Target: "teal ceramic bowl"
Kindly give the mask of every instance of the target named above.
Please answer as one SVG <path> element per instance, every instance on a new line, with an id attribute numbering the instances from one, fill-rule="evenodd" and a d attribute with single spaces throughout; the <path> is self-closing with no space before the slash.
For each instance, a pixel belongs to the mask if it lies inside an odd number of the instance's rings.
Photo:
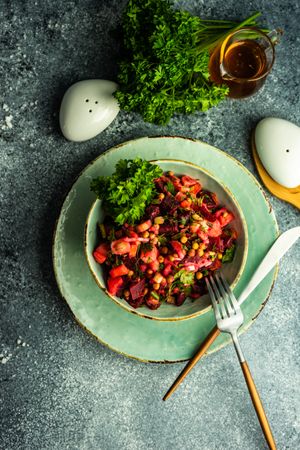
<path id="1" fill-rule="evenodd" d="M 97 199 L 93 204 L 90 210 L 85 227 L 84 245 L 86 257 L 89 267 L 94 278 L 99 287 L 106 293 L 108 301 L 112 300 L 129 312 L 150 319 L 165 321 L 186 320 L 205 313 L 211 309 L 211 303 L 208 295 L 203 296 L 198 299 L 194 300 L 187 298 L 183 305 L 179 307 L 164 302 L 157 310 L 151 310 L 146 306 L 142 306 L 136 309 L 132 307 L 123 299 L 111 295 L 107 292 L 105 279 L 102 267 L 93 259 L 93 252 L 98 244 L 98 223 L 102 223 L 105 215 L 101 201 Z M 223 183 L 206 170 L 198 166 L 188 162 L 179 160 L 156 160 L 151 162 L 159 165 L 163 171 L 172 171 L 177 175 L 187 175 L 199 179 L 204 189 L 216 193 L 220 204 L 224 206 L 234 214 L 235 218 L 231 225 L 238 232 L 237 246 L 233 261 L 223 265 L 222 270 L 232 289 L 236 286 L 243 272 L 247 258 L 248 248 L 248 235 L 246 222 L 241 208 L 233 195 Z"/>

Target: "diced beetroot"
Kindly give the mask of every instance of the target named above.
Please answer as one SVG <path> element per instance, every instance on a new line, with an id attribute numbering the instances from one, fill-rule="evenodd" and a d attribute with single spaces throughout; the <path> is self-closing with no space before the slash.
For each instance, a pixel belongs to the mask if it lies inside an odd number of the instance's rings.
<path id="1" fill-rule="evenodd" d="M 142 296 L 145 286 L 145 279 L 143 279 L 138 282 L 130 286 L 130 293 L 133 301 L 134 300 L 135 300 L 141 296 Z"/>
<path id="2" fill-rule="evenodd" d="M 179 229 L 178 230 L 178 225 L 177 223 L 171 224 L 165 224 L 165 223 L 161 225 L 159 229 L 161 234 L 178 233 Z"/>
<path id="3" fill-rule="evenodd" d="M 129 253 L 130 249 L 130 243 L 125 241 L 124 239 L 120 239 L 113 241 L 111 244 L 111 249 L 114 254 L 120 255 L 124 254 Z"/>
<path id="4" fill-rule="evenodd" d="M 122 264 L 110 270 L 109 274 L 111 278 L 122 277 L 120 276 L 127 275 L 129 271 L 129 270 L 124 264 Z"/>
<path id="5" fill-rule="evenodd" d="M 118 291 L 122 288 L 124 282 L 122 276 L 114 278 L 109 277 L 107 281 L 108 288 L 108 292 L 112 295 L 117 295 Z"/>
<path id="6" fill-rule="evenodd" d="M 150 204 L 146 209 L 145 213 L 145 217 L 149 217 L 150 220 L 152 220 L 156 217 L 160 215 L 160 210 L 159 206 Z"/>
<path id="7" fill-rule="evenodd" d="M 169 195 L 166 195 L 162 202 L 161 201 L 160 207 L 162 212 L 165 213 L 173 214 L 178 207 L 179 205 L 179 201 L 178 203 L 174 196 L 172 196 L 169 192 Z"/>
<path id="8" fill-rule="evenodd" d="M 143 262 L 147 264 L 152 262 L 156 260 L 158 256 L 158 251 L 156 246 L 153 246 L 151 250 L 141 252 L 140 258 Z"/>
<path id="9" fill-rule="evenodd" d="M 102 264 L 107 258 L 108 253 L 110 248 L 109 249 L 109 244 L 105 243 L 102 243 L 94 250 L 93 255 L 94 259 L 100 264 Z"/>
<path id="10" fill-rule="evenodd" d="M 154 298 L 155 297 L 150 297 L 146 299 L 146 303 L 149 308 L 153 310 L 157 309 L 160 305 L 160 301 L 159 300 Z"/>
<path id="11" fill-rule="evenodd" d="M 181 306 L 184 302 L 186 298 L 186 294 L 185 294 L 182 292 L 181 292 L 177 295 L 176 296 L 175 301 L 177 306 Z"/>
<path id="12" fill-rule="evenodd" d="M 148 267 L 147 264 L 140 264 L 140 266 L 139 267 L 142 272 L 145 272 L 146 271 Z"/>
<path id="13" fill-rule="evenodd" d="M 132 299 L 127 300 L 127 301 L 132 307 L 136 309 L 137 308 L 141 306 L 144 302 L 145 301 L 144 296 L 141 296 L 134 300 Z"/>

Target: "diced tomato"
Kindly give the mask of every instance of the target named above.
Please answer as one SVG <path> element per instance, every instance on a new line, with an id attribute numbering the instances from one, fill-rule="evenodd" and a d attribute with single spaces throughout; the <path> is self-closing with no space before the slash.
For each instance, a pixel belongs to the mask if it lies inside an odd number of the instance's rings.
<path id="1" fill-rule="evenodd" d="M 114 254 L 120 255 L 124 254 L 129 253 L 130 249 L 130 243 L 125 241 L 124 239 L 120 239 L 113 241 L 111 244 L 111 249 Z"/>
<path id="2" fill-rule="evenodd" d="M 189 176 L 186 175 L 181 177 L 181 181 L 184 186 L 189 186 L 187 187 L 193 186 L 198 183 L 197 180 Z"/>
<path id="3" fill-rule="evenodd" d="M 109 244 L 105 243 L 102 243 L 94 250 L 93 255 L 94 259 L 100 264 L 102 264 L 107 258 L 108 253 L 109 249 Z"/>
<path id="4" fill-rule="evenodd" d="M 150 233 L 151 232 L 152 232 L 157 235 L 159 231 L 159 225 L 157 224 L 155 224 L 153 225 L 149 228 Z"/>
<path id="5" fill-rule="evenodd" d="M 200 228 L 200 224 L 198 223 L 192 223 L 189 227 L 189 228 L 192 234 L 193 233 L 197 233 Z"/>
<path id="6" fill-rule="evenodd" d="M 186 254 L 186 250 L 185 250 L 180 242 L 176 241 L 172 241 L 170 242 L 174 250 L 178 255 L 179 258 L 182 259 L 183 259 Z"/>
<path id="7" fill-rule="evenodd" d="M 157 272 L 159 269 L 159 262 L 157 259 L 155 260 L 148 264 L 148 265 L 151 270 L 153 270 L 153 272 Z"/>
<path id="8" fill-rule="evenodd" d="M 222 264 L 220 260 L 219 259 L 215 259 L 213 263 L 209 268 L 211 270 L 218 270 L 221 266 Z"/>
<path id="9" fill-rule="evenodd" d="M 140 257 L 142 261 L 148 264 L 149 263 L 156 260 L 158 256 L 158 251 L 156 246 L 153 246 L 151 250 L 146 251 L 142 251 Z"/>
<path id="10" fill-rule="evenodd" d="M 222 234 L 222 230 L 221 225 L 218 219 L 216 219 L 213 223 L 211 229 L 210 227 L 207 231 L 207 235 L 211 237 L 217 237 L 221 235 Z"/>
<path id="11" fill-rule="evenodd" d="M 182 202 L 185 198 L 186 200 L 186 195 L 184 193 L 179 191 L 179 192 L 176 193 L 175 198 L 178 202 Z"/>
<path id="12" fill-rule="evenodd" d="M 180 204 L 181 207 L 184 208 L 188 208 L 190 207 L 192 203 L 191 199 L 188 198 L 188 199 L 183 200 Z"/>
<path id="13" fill-rule="evenodd" d="M 122 277 L 118 277 L 114 278 L 109 277 L 107 282 L 108 288 L 108 292 L 112 295 L 116 295 L 118 292 L 122 287 L 124 282 Z"/>
<path id="14" fill-rule="evenodd" d="M 128 273 L 129 271 L 129 269 L 123 264 L 120 265 L 110 270 L 109 274 L 111 278 L 114 278 L 129 274 Z"/>
<path id="15" fill-rule="evenodd" d="M 136 243 L 131 243 L 130 247 L 129 256 L 130 257 L 132 258 L 135 257 L 137 252 L 138 246 Z"/>
<path id="16" fill-rule="evenodd" d="M 136 229 L 138 233 L 141 233 L 148 230 L 151 226 L 152 224 L 151 220 L 148 220 L 136 226 Z"/>
<path id="17" fill-rule="evenodd" d="M 219 221 L 222 228 L 224 227 L 234 219 L 234 215 L 226 210 L 226 208 L 221 208 L 220 210 L 216 211 L 215 216 Z"/>
<path id="18" fill-rule="evenodd" d="M 139 236 L 135 231 L 131 230 L 128 232 L 128 236 L 131 238 L 136 238 L 136 240 Z"/>
<path id="19" fill-rule="evenodd" d="M 192 186 L 190 190 L 190 194 L 194 195 L 195 196 L 201 191 L 202 187 L 199 183 L 196 183 L 196 184 Z"/>
<path id="20" fill-rule="evenodd" d="M 162 269 L 162 274 L 165 276 L 163 277 L 167 277 L 172 271 L 172 265 L 170 264 L 166 264 L 163 270 Z"/>

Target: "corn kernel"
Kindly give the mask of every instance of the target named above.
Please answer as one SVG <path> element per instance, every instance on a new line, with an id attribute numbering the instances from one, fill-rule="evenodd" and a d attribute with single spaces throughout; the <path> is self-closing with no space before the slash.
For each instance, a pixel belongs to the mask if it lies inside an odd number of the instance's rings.
<path id="1" fill-rule="evenodd" d="M 166 255 L 168 252 L 168 248 L 166 247 L 162 247 L 162 249 L 160 251 L 161 253 Z"/>
<path id="2" fill-rule="evenodd" d="M 148 288 L 144 288 L 143 293 L 143 295 L 146 295 L 148 292 Z"/>
<path id="3" fill-rule="evenodd" d="M 161 263 L 165 262 L 164 261 L 164 258 L 161 254 L 158 258 L 158 262 Z"/>
<path id="4" fill-rule="evenodd" d="M 134 274 L 135 273 L 131 270 L 130 269 L 127 275 L 128 277 L 132 277 Z"/>
<path id="5" fill-rule="evenodd" d="M 130 291 L 128 290 L 124 290 L 124 293 L 123 293 L 125 297 L 129 297 L 130 295 Z"/>
<path id="6" fill-rule="evenodd" d="M 174 280 L 174 276 L 173 275 L 169 275 L 167 278 L 167 281 L 170 285 Z"/>
<path id="7" fill-rule="evenodd" d="M 192 216 L 193 220 L 197 221 L 201 220 L 201 217 L 197 214 L 193 214 Z"/>
<path id="8" fill-rule="evenodd" d="M 160 286 L 160 284 L 158 283 L 154 283 L 153 286 L 154 291 L 155 290 L 159 290 Z"/>
<path id="9" fill-rule="evenodd" d="M 199 248 L 199 244 L 196 242 L 195 241 L 192 245 L 192 248 L 196 250 Z"/>
<path id="10" fill-rule="evenodd" d="M 158 196 L 158 198 L 161 202 L 165 197 L 164 193 L 160 193 Z"/>
<path id="11" fill-rule="evenodd" d="M 219 252 L 217 256 L 219 260 L 220 259 L 221 260 L 223 256 L 222 253 Z"/>
<path id="12" fill-rule="evenodd" d="M 183 235 L 185 236 L 182 236 L 180 240 L 181 242 L 181 243 L 185 244 L 188 240 L 187 236 Z"/>
<path id="13" fill-rule="evenodd" d="M 190 249 L 188 253 L 189 256 L 194 257 L 196 253 L 194 249 Z"/>
<path id="14" fill-rule="evenodd" d="M 153 278 L 154 282 L 158 284 L 161 283 L 161 282 L 163 278 L 162 274 L 158 272 L 157 272 Z"/>
<path id="15" fill-rule="evenodd" d="M 204 254 L 204 250 L 200 248 L 197 250 L 197 252 L 198 256 L 202 257 Z"/>
<path id="16" fill-rule="evenodd" d="M 203 274 L 201 272 L 197 272 L 196 275 L 196 279 L 199 280 L 203 277 Z"/>
<path id="17" fill-rule="evenodd" d="M 153 274 L 153 270 L 149 269 L 148 268 L 147 273 L 148 275 L 152 275 Z"/>
<path id="18" fill-rule="evenodd" d="M 154 223 L 159 225 L 164 223 L 164 218 L 160 216 L 156 217 L 155 216 Z"/>
<path id="19" fill-rule="evenodd" d="M 142 233 L 142 237 L 144 238 L 148 238 L 149 237 L 149 233 L 150 232 L 146 231 Z"/>
<path id="20" fill-rule="evenodd" d="M 169 258 L 169 259 L 172 263 L 174 260 L 174 256 L 170 255 Z"/>

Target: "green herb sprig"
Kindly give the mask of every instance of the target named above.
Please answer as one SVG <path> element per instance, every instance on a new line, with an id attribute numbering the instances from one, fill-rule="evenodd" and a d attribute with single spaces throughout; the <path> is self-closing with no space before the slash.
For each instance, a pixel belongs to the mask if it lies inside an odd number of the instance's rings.
<path id="1" fill-rule="evenodd" d="M 214 47 L 231 32 L 245 26 L 257 26 L 256 20 L 260 13 L 256 13 L 240 23 L 226 20 L 204 20 L 185 11 L 172 9 L 172 2 L 165 0 L 129 0 L 123 15 L 124 51 L 125 58 L 120 62 L 118 78 L 119 88 L 115 94 L 121 108 L 127 111 L 134 111 L 140 113 L 145 121 L 162 125 L 166 124 L 175 113 L 182 113 L 189 114 L 197 111 L 204 111 L 218 104 L 228 94 L 228 87 L 220 85 L 216 85 L 211 82 L 208 67 L 210 50 Z"/>
<path id="2" fill-rule="evenodd" d="M 122 225 L 125 223 L 132 224 L 137 222 L 143 216 L 146 206 L 150 203 L 156 192 L 155 188 L 154 179 L 160 177 L 163 173 L 162 169 L 158 166 L 140 158 L 131 160 L 123 159 L 117 162 L 115 172 L 110 176 L 101 176 L 92 180 L 90 187 L 92 191 L 96 193 L 97 197 L 103 201 L 103 208 L 114 220 L 117 224 Z"/>

